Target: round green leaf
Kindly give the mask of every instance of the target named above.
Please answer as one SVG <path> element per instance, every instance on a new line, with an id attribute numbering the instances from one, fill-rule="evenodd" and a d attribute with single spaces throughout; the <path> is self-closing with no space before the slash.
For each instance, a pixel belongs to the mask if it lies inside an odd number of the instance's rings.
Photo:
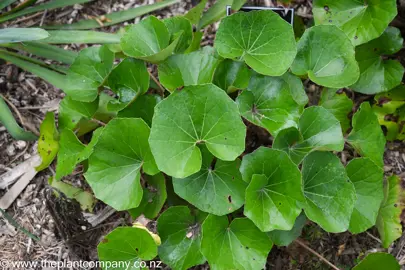
<path id="1" fill-rule="evenodd" d="M 325 88 L 323 89 L 319 103 L 319 105 L 326 109 L 330 112 L 338 119 L 340 123 L 342 128 L 342 132 L 344 133 L 350 128 L 350 124 L 349 113 L 352 112 L 353 105 L 353 101 L 348 97 L 344 91 L 340 92 L 336 89 Z"/>
<path id="2" fill-rule="evenodd" d="M 296 55 L 296 44 L 293 31 L 292 26 L 281 18 L 278 14 L 269 10 L 261 10 L 263 11 L 239 12 L 227 17 L 222 20 L 216 35 L 214 46 L 222 57 L 233 59 L 240 57 L 253 69 L 257 72 L 265 75 L 274 76 L 279 76 L 285 73 L 292 63 Z"/>
<path id="3" fill-rule="evenodd" d="M 379 270 L 383 269 L 392 270 L 400 270 L 400 266 L 398 262 L 394 256 L 390 254 L 386 253 L 379 252 L 377 253 L 372 253 L 370 254 L 357 265 L 352 269 L 355 270 Z"/>
<path id="4" fill-rule="evenodd" d="M 100 136 L 92 154 L 89 159 L 89 168 L 85 176 L 97 198 L 103 201 L 118 210 L 126 210 L 138 207 L 141 201 L 143 192 L 140 182 L 141 167 L 145 173 L 152 175 L 159 173 L 148 144 L 148 139 L 150 130 L 146 123 L 141 119 L 123 118 L 116 118 L 108 123 Z"/>
<path id="5" fill-rule="evenodd" d="M 273 144 L 273 148 L 279 149 L 287 152 L 293 161 L 298 165 L 307 154 L 313 151 L 342 151 L 344 146 L 344 141 L 340 123 L 331 112 L 322 107 L 312 106 L 306 109 L 305 109 L 299 120 L 298 126 L 299 132 L 294 128 L 281 131 L 276 137 Z"/>
<path id="6" fill-rule="evenodd" d="M 135 101 L 130 104 L 124 109 L 118 113 L 117 117 L 128 118 L 141 118 L 150 126 L 151 126 L 154 113 L 154 109 L 156 104 L 160 102 L 162 98 L 157 95 L 145 94 L 147 95 L 142 95 L 136 98 Z"/>
<path id="7" fill-rule="evenodd" d="M 125 102 L 123 103 L 131 102 L 135 97 L 145 93 L 149 87 L 149 74 L 144 62 L 142 61 L 130 58 L 126 58 L 113 69 L 108 79 L 108 84 L 112 91 L 118 94 L 120 102 Z"/>
<path id="8" fill-rule="evenodd" d="M 267 233 L 268 235 L 275 245 L 280 246 L 287 246 L 289 245 L 296 239 L 301 235 L 303 227 L 305 226 L 307 219 L 304 213 L 302 212 L 297 218 L 294 225 L 292 229 L 288 231 L 282 230 L 275 230 Z"/>
<path id="9" fill-rule="evenodd" d="M 384 163 L 383 161 L 383 157 L 385 146 L 386 141 L 382 130 L 379 124 L 377 117 L 372 110 L 369 103 L 363 102 L 360 106 L 359 110 L 354 114 L 352 121 L 353 128 L 348 137 L 347 140 L 350 145 L 354 147 L 357 152 L 361 155 L 369 158 L 379 166 L 382 167 Z"/>
<path id="10" fill-rule="evenodd" d="M 192 41 L 193 37 L 193 31 L 191 23 L 187 18 L 180 16 L 177 16 L 169 18 L 163 20 L 163 22 L 166 26 L 168 30 L 171 37 L 170 43 L 171 42 L 173 42 L 175 38 L 177 33 L 182 33 L 181 37 L 180 38 L 174 51 L 174 52 L 179 53 L 184 52 L 190 45 Z"/>
<path id="11" fill-rule="evenodd" d="M 215 157 L 227 161 L 233 161 L 245 150 L 245 142 L 246 128 L 241 119 L 236 105 L 227 95 L 223 90 L 211 84 L 192 86 L 186 87 L 180 91 L 176 91 L 156 106 L 149 141 L 154 156 L 159 169 L 167 174 L 177 178 L 184 178 L 200 171 L 202 161 L 201 154 L 198 144 L 204 143 L 208 149 Z"/>
<path id="12" fill-rule="evenodd" d="M 323 24 L 332 24 L 337 26 L 342 29 L 354 45 L 363 44 L 380 36 L 389 24 L 395 17 L 397 13 L 396 2 L 395 0 L 342 0 L 338 1 L 334 0 L 315 0 L 313 6 L 313 12 L 316 25 Z"/>
<path id="13" fill-rule="evenodd" d="M 275 138 L 272 145 L 273 149 L 278 149 L 283 151 L 287 153 L 291 159 L 295 164 L 299 164 L 305 156 L 307 153 L 306 148 L 302 151 L 293 149 L 293 146 L 297 143 L 303 141 L 302 135 L 300 134 L 299 130 L 293 127 L 291 127 L 280 131 L 276 137 Z"/>
<path id="14" fill-rule="evenodd" d="M 186 54 L 178 54 L 170 57 L 158 66 L 159 78 L 162 85 L 172 92 L 177 89 L 184 86 L 196 85 L 210 83 L 212 82 L 214 72 L 220 61 L 215 55 L 215 50 L 210 47 L 206 47 L 202 50 Z"/>
<path id="15" fill-rule="evenodd" d="M 59 181 L 62 177 L 72 173 L 72 172 L 77 164 L 83 160 L 78 159 L 78 155 L 85 149 L 85 145 L 84 145 L 79 141 L 74 132 L 68 129 L 63 129 L 60 134 L 60 149 L 58 153 L 58 160 L 56 168 L 56 172 L 55 179 Z"/>
<path id="16" fill-rule="evenodd" d="M 119 270 L 140 269 L 136 267 L 139 262 L 145 260 L 151 260 L 157 256 L 157 246 L 154 240 L 148 231 L 140 228 L 128 227 L 118 227 L 118 228 L 106 235 L 97 248 L 99 259 L 106 264 L 119 263 L 119 267 L 113 268 Z"/>
<path id="17" fill-rule="evenodd" d="M 201 210 L 206 212 L 221 216 L 233 212 L 241 207 L 244 203 L 244 195 L 247 184 L 243 181 L 239 171 L 240 163 L 239 159 L 230 162 L 226 161 L 218 160 L 205 148 L 202 149 L 202 167 L 200 171 L 190 176 L 183 179 L 173 179 L 174 191 L 181 197 Z"/>
<path id="18" fill-rule="evenodd" d="M 113 67 L 114 53 L 110 51 L 106 45 L 99 47 L 92 47 L 81 50 L 78 56 L 70 67 L 67 73 L 67 83 L 65 88 L 63 89 L 65 93 L 69 95 L 71 99 L 83 102 L 90 102 L 95 100 L 98 95 L 98 87 L 102 85 L 110 73 Z"/>
<path id="19" fill-rule="evenodd" d="M 401 214 L 404 208 L 403 201 L 403 197 L 404 191 L 401 185 L 401 178 L 395 175 L 393 175 L 387 179 L 384 188 L 384 199 L 381 204 L 377 218 L 376 226 L 380 235 L 382 241 L 382 245 L 384 248 L 388 248 L 392 242 L 401 237 L 402 233 Z"/>
<path id="20" fill-rule="evenodd" d="M 302 96 L 306 95 L 301 80 L 290 73 L 286 73 L 280 77 L 271 77 L 255 74 L 251 78 L 248 88 L 237 98 L 237 102 L 241 115 L 249 121 L 268 130 L 274 136 L 281 130 L 290 127 L 296 127 L 299 118 L 304 108 Z"/>
<path id="21" fill-rule="evenodd" d="M 59 142 L 59 133 L 56 127 L 55 122 L 55 117 L 53 112 L 47 112 L 43 121 L 40 126 L 40 135 L 37 148 L 42 161 L 40 165 L 35 168 L 38 172 L 45 169 L 52 163 L 58 152 L 60 147 Z"/>
<path id="22" fill-rule="evenodd" d="M 301 176 L 297 166 L 291 161 L 287 154 L 281 151 L 263 147 L 261 147 L 252 153 L 244 156 L 240 169 L 244 180 L 250 184 L 246 190 L 246 201 L 244 210 L 244 214 L 253 221 L 258 228 L 262 231 L 269 231 L 277 229 L 282 230 L 291 230 L 297 217 L 300 214 L 301 210 L 297 203 L 305 201 L 301 189 Z"/>
<path id="23" fill-rule="evenodd" d="M 157 229 L 162 241 L 162 244 L 159 248 L 159 257 L 162 261 L 173 269 L 177 269 L 186 270 L 195 265 L 202 264 L 206 261 L 200 250 L 201 240 L 202 236 L 201 231 L 202 215 L 194 216 L 187 206 L 174 206 L 162 213 L 157 221 Z"/>
<path id="24" fill-rule="evenodd" d="M 246 218 L 239 218 L 235 219 L 229 224 L 226 216 L 219 217 L 213 215 L 209 215 L 204 222 L 202 228 L 202 232 L 203 236 L 201 246 L 202 253 L 206 257 L 211 269 L 215 270 L 220 269 L 264 269 L 268 254 L 272 247 L 272 243 L 266 234 L 262 232 L 255 226 L 253 222 Z"/>
<path id="25" fill-rule="evenodd" d="M 155 174 L 157 175 L 151 176 L 143 175 L 143 179 L 146 179 L 146 186 L 143 190 L 143 196 L 140 205 L 136 208 L 128 210 L 133 218 L 137 218 L 142 214 L 147 218 L 152 219 L 156 218 L 160 212 L 166 200 L 167 196 L 165 178 L 162 173 Z"/>
<path id="26" fill-rule="evenodd" d="M 157 63 L 164 60 L 174 52 L 183 33 L 183 32 L 176 34 L 173 42 L 170 43 L 171 37 L 168 29 L 165 24 L 165 23 L 153 16 L 149 16 L 137 24 L 133 25 L 129 28 L 121 39 L 120 43 L 122 50 L 126 55 L 154 63 Z"/>
<path id="27" fill-rule="evenodd" d="M 354 47 L 344 32 L 333 25 L 319 25 L 307 29 L 299 41 L 297 45 L 298 52 L 291 69 L 294 74 L 301 76 L 308 74 L 308 77 L 317 84 L 328 87 L 335 88 L 342 88 L 351 85 L 357 81 L 359 77 L 359 68 L 356 60 Z"/>
<path id="28" fill-rule="evenodd" d="M 235 61 L 228 59 L 226 59 L 220 63 L 215 71 L 213 83 L 219 87 L 230 93 L 234 92 L 240 89 L 244 89 L 248 87 L 249 81 L 251 76 L 251 72 L 248 68 L 244 62 L 239 61 Z"/>
<path id="29" fill-rule="evenodd" d="M 375 225 L 379 208 L 384 196 L 383 193 L 383 170 L 368 158 L 359 158 L 351 160 L 347 165 L 346 171 L 349 178 L 354 185 L 357 196 L 357 200 L 350 221 L 349 229 L 351 233 L 360 233 L 365 231 Z"/>
<path id="30" fill-rule="evenodd" d="M 304 194 L 306 198 L 306 202 L 304 206 L 305 213 L 309 219 L 315 222 L 328 232 L 336 233 L 348 230 L 350 220 L 356 200 L 356 194 L 354 186 L 347 177 L 345 169 L 338 158 L 333 154 L 329 152 L 313 152 L 304 158 L 302 169 Z"/>
<path id="31" fill-rule="evenodd" d="M 374 94 L 390 90 L 400 84 L 404 73 L 404 68 L 399 61 L 391 60 L 384 60 L 383 56 L 393 54 L 399 51 L 402 47 L 403 39 L 398 28 L 388 27 L 380 37 L 356 48 L 356 60 L 358 61 L 360 69 L 360 79 L 353 85 L 349 87 L 355 91 L 366 94 Z"/>

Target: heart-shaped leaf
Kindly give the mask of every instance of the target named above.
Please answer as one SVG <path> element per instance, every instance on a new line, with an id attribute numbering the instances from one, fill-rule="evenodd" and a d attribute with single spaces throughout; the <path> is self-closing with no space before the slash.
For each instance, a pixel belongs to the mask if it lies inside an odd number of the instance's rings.
<path id="1" fill-rule="evenodd" d="M 251 76 L 251 72 L 248 68 L 244 62 L 239 61 L 235 61 L 228 59 L 226 59 L 220 63 L 215 71 L 213 82 L 214 84 L 223 89 L 229 93 L 231 93 L 241 89 L 244 89 L 248 87 L 249 81 Z"/>
<path id="2" fill-rule="evenodd" d="M 152 15 L 137 24 L 130 26 L 121 39 L 120 43 L 122 50 L 126 55 L 154 63 L 161 62 L 171 55 L 175 50 L 179 42 L 183 32 L 176 34 L 173 39 L 174 41 L 170 43 L 171 37 L 169 31 L 164 22 L 161 21 Z"/>
<path id="3" fill-rule="evenodd" d="M 405 140 L 405 126 L 401 124 L 405 119 L 405 85 L 401 84 L 388 92 L 385 92 L 375 96 L 376 104 L 372 108 L 374 112 L 377 116 L 379 123 L 387 129 L 386 138 L 388 141 L 392 141 L 396 139 L 401 140 Z"/>
<path id="4" fill-rule="evenodd" d="M 171 38 L 170 43 L 174 42 L 178 33 L 181 33 L 181 37 L 180 37 L 174 52 L 179 53 L 181 53 L 185 51 L 191 44 L 193 37 L 193 31 L 191 23 L 187 18 L 180 16 L 176 16 L 174 17 L 168 18 L 163 20 L 163 22 L 166 26 L 169 32 Z"/>
<path id="5" fill-rule="evenodd" d="M 263 147 L 261 147 L 252 153 L 244 156 L 240 169 L 243 179 L 250 184 L 246 190 L 246 201 L 244 210 L 244 214 L 253 221 L 258 228 L 262 231 L 269 231 L 277 229 L 282 230 L 291 230 L 297 217 L 301 211 L 301 207 L 298 206 L 298 202 L 303 202 L 304 200 L 301 188 L 301 176 L 297 166 L 291 161 L 287 154 L 281 151 Z"/>
<path id="6" fill-rule="evenodd" d="M 359 68 L 356 60 L 354 47 L 344 32 L 333 25 L 319 25 L 307 29 L 299 41 L 297 45 L 298 52 L 294 62 L 291 67 L 292 72 L 297 75 L 302 76 L 307 74 L 310 79 L 317 84 L 328 87 L 335 88 L 342 88 L 353 84 L 359 79 Z"/>
<path id="7" fill-rule="evenodd" d="M 81 50 L 78 56 L 70 67 L 67 74 L 67 85 L 63 89 L 65 93 L 69 95 L 71 99 L 83 102 L 90 102 L 95 100 L 98 95 L 98 88 L 104 84 L 113 67 L 114 53 L 110 51 L 106 45 L 99 47 L 91 47 Z"/>
<path id="8" fill-rule="evenodd" d="M 224 91 L 212 84 L 205 85 L 189 86 L 180 91 L 176 91 L 156 106 L 149 141 L 154 156 L 159 169 L 167 174 L 177 178 L 184 178 L 200 171 L 202 161 L 201 154 L 198 144 L 204 143 L 208 149 L 215 157 L 227 161 L 233 161 L 245 150 L 245 142 L 246 128 L 241 119 L 236 105 L 227 95 Z"/>
<path id="9" fill-rule="evenodd" d="M 157 256 L 157 246 L 151 234 L 146 230 L 140 228 L 128 227 L 118 227 L 113 231 L 106 235 L 97 248 L 99 259 L 106 264 L 118 266 L 113 268 L 118 270 L 135 269 L 139 269 L 139 263 L 144 260 L 151 260 Z"/>
<path id="10" fill-rule="evenodd" d="M 142 214 L 147 218 L 152 219 L 156 218 L 160 212 L 165 202 L 167 197 L 165 179 L 164 175 L 162 173 L 158 173 L 157 175 L 151 176 L 144 175 L 143 178 L 146 179 L 146 186 L 143 190 L 143 196 L 140 205 L 136 208 L 129 210 L 129 212 L 133 218 L 137 218 Z"/>
<path id="11" fill-rule="evenodd" d="M 55 158 L 59 150 L 59 133 L 56 127 L 55 122 L 55 117 L 53 112 L 47 112 L 43 121 L 40 126 L 40 136 L 38 142 L 38 147 L 37 145 L 38 152 L 42 160 L 40 165 L 35 168 L 38 172 L 43 170 L 47 168 L 52 162 Z"/>
<path id="12" fill-rule="evenodd" d="M 299 164 L 307 154 L 313 151 L 342 151 L 344 146 L 344 141 L 340 123 L 331 112 L 322 107 L 313 106 L 304 110 L 304 111 L 299 120 L 298 126 L 299 132 L 296 128 L 291 128 L 280 131 L 273 142 L 273 148 L 285 151 L 296 164 Z"/>
<path id="13" fill-rule="evenodd" d="M 337 26 L 342 29 L 354 45 L 357 45 L 365 43 L 380 36 L 389 24 L 395 17 L 397 13 L 396 2 L 391 0 L 374 1 L 362 0 L 342 0 L 338 1 L 332 0 L 315 0 L 313 6 L 313 12 L 316 25 L 321 24 L 332 24 Z"/>
<path id="14" fill-rule="evenodd" d="M 382 245 L 384 248 L 388 248 L 392 242 L 402 236 L 401 214 L 404 208 L 403 201 L 403 193 L 404 191 L 401 185 L 401 180 L 398 176 L 394 175 L 387 179 L 384 188 L 384 198 L 381 204 L 377 218 L 376 226 L 380 235 L 382 241 Z"/>
<path id="15" fill-rule="evenodd" d="M 352 160 L 347 164 L 346 171 L 349 178 L 354 185 L 357 196 L 357 200 L 351 217 L 349 229 L 351 233 L 360 233 L 365 231 L 375 225 L 379 208 L 384 196 L 383 193 L 383 170 L 368 158 L 357 158 Z"/>
<path id="16" fill-rule="evenodd" d="M 163 244 L 159 247 L 159 258 L 166 264 L 173 269 L 178 269 L 185 270 L 195 265 L 202 264 L 206 261 L 200 250 L 201 240 L 202 236 L 201 231 L 201 226 L 202 222 L 207 215 L 203 213 L 198 213 L 194 215 L 187 206 L 174 206 L 162 213 L 157 221 L 157 228 Z"/>
<path id="17" fill-rule="evenodd" d="M 149 87 L 149 74 L 144 62 L 142 61 L 130 58 L 126 58 L 112 70 L 110 75 L 108 79 L 108 84 L 112 91 L 118 94 L 120 102 L 127 103 L 131 102 L 134 98 L 145 93 Z"/>
<path id="18" fill-rule="evenodd" d="M 397 52 L 402 48 L 403 40 L 399 29 L 392 27 L 388 27 L 380 37 L 356 48 L 356 60 L 358 61 L 360 69 L 360 79 L 353 85 L 349 87 L 357 92 L 365 94 L 374 94 L 390 90 L 400 84 L 404 73 L 404 68 L 399 61 L 393 60 L 384 60 L 385 55 L 391 55 Z"/>
<path id="19" fill-rule="evenodd" d="M 177 89 L 184 86 L 196 85 L 210 83 L 212 82 L 215 69 L 220 62 L 218 58 L 215 54 L 215 50 L 210 47 L 206 47 L 202 50 L 186 54 L 179 54 L 171 56 L 164 62 L 159 65 L 158 69 L 160 81 L 165 88 L 172 92 Z"/>
<path id="20" fill-rule="evenodd" d="M 350 124 L 349 113 L 352 112 L 353 105 L 353 101 L 348 97 L 344 91 L 340 91 L 336 89 L 326 88 L 322 91 L 320 99 L 319 105 L 331 112 L 339 121 L 341 125 L 343 134 L 350 128 Z"/>
<path id="21" fill-rule="evenodd" d="M 92 154 L 89 159 L 89 168 L 85 176 L 97 198 L 103 201 L 118 210 L 125 210 L 138 207 L 141 201 L 143 192 L 140 182 L 141 167 L 145 173 L 152 175 L 159 173 L 148 144 L 148 138 L 150 133 L 150 129 L 142 119 L 124 118 L 115 118 L 106 125 L 100 136 Z"/>
<path id="22" fill-rule="evenodd" d="M 174 190 L 178 195 L 192 204 L 202 211 L 221 216 L 232 212 L 238 209 L 244 204 L 245 191 L 247 184 L 243 181 L 239 171 L 240 163 L 239 159 L 230 162 L 228 161 L 217 160 L 205 147 L 201 149 L 202 155 L 202 167 L 200 171 L 190 176 L 183 179 L 173 179 Z"/>
<path id="23" fill-rule="evenodd" d="M 154 113 L 154 109 L 156 105 L 160 102 L 162 98 L 160 96 L 156 95 L 151 95 L 148 94 L 137 97 L 134 102 L 133 102 L 124 109 L 118 113 L 117 117 L 126 118 L 141 118 L 150 126 L 151 126 Z"/>
<path id="24" fill-rule="evenodd" d="M 347 139 L 348 143 L 361 155 L 369 158 L 374 162 L 381 167 L 383 166 L 383 157 L 385 146 L 386 141 L 382 130 L 379 124 L 377 117 L 372 110 L 369 103 L 363 102 L 360 106 L 359 110 L 354 114 L 352 122 L 353 128 L 349 135 Z"/>
<path id="25" fill-rule="evenodd" d="M 275 245 L 280 246 L 287 246 L 289 245 L 296 239 L 301 235 L 303 227 L 305 226 L 307 219 L 304 213 L 301 213 L 297 218 L 294 225 L 292 229 L 288 231 L 280 230 L 275 230 L 267 233 L 270 238 Z"/>
<path id="26" fill-rule="evenodd" d="M 356 200 L 356 192 L 354 186 L 350 181 L 343 166 L 338 158 L 333 154 L 329 152 L 314 152 L 306 156 L 303 162 L 302 168 L 303 182 L 303 189 L 306 200 L 304 207 L 305 213 L 308 218 L 315 222 L 328 232 L 336 233 L 348 230 L 350 220 Z"/>
<path id="27" fill-rule="evenodd" d="M 72 131 L 68 129 L 63 129 L 60 134 L 60 150 L 58 154 L 58 161 L 56 169 L 56 174 L 55 179 L 58 180 L 64 176 L 70 174 L 74 169 L 76 165 L 82 161 L 78 159 L 78 155 L 85 149 L 85 145 L 80 142 L 76 136 Z"/>
<path id="28" fill-rule="evenodd" d="M 246 90 L 237 98 L 237 102 L 241 115 L 249 121 L 268 130 L 274 136 L 281 130 L 290 127 L 297 127 L 297 123 L 307 101 L 307 97 L 300 79 L 290 73 L 286 73 L 280 77 L 270 77 L 257 74 L 253 75 Z"/>
<path id="29" fill-rule="evenodd" d="M 81 119 L 86 118 L 92 118 L 96 112 L 99 106 L 99 99 L 97 98 L 91 102 L 84 102 L 73 100 L 69 96 L 65 96 L 59 105 L 59 113 L 58 124 L 60 129 L 68 129 L 73 130 L 77 125 Z"/>
<path id="30" fill-rule="evenodd" d="M 229 224 L 226 216 L 219 217 L 211 214 L 205 220 L 202 227 L 202 232 L 203 236 L 201 246 L 202 253 L 206 257 L 211 269 L 261 269 L 265 268 L 267 256 L 271 249 L 273 244 L 265 233 L 261 232 L 254 224 L 253 222 L 246 218 L 236 218 Z"/>
<path id="31" fill-rule="evenodd" d="M 396 258 L 392 255 L 388 253 L 376 252 L 378 253 L 371 253 L 357 265 L 352 269 L 355 270 L 379 270 L 383 269 L 396 270 L 400 270 L 400 266 Z"/>
<path id="32" fill-rule="evenodd" d="M 296 55 L 296 44 L 293 31 L 292 26 L 281 18 L 278 14 L 269 10 L 261 10 L 263 11 L 240 12 L 227 17 L 222 20 L 216 35 L 214 46 L 222 57 L 233 59 L 238 58 L 242 59 L 253 69 L 259 73 L 271 76 L 279 76 L 285 73 L 292 63 Z"/>

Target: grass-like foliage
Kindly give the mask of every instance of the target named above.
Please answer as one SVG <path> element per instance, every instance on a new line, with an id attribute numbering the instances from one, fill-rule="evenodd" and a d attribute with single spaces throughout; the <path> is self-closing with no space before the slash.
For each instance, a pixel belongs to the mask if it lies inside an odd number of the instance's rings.
<path id="1" fill-rule="evenodd" d="M 120 211 L 128 211 L 135 218 L 142 214 L 151 219 L 157 219 L 157 235 L 140 226 L 119 228 L 110 233 L 98 247 L 100 260 L 111 261 L 123 260 L 128 261 L 151 260 L 157 256 L 173 269 L 185 269 L 208 261 L 211 269 L 262 269 L 273 244 L 284 246 L 296 240 L 308 219 L 330 233 L 344 232 L 361 233 L 376 225 L 385 248 L 401 235 L 399 215 L 402 209 L 401 186 L 394 175 L 384 183 L 383 156 L 386 140 L 380 124 L 387 113 L 402 115 L 395 110 L 405 104 L 404 88 L 400 87 L 391 95 L 388 91 L 400 85 L 404 69 L 397 61 L 380 58 L 397 52 L 403 42 L 398 30 L 387 26 L 396 13 L 395 0 L 369 1 L 366 8 L 354 0 L 336 1 L 319 0 L 314 2 L 315 26 L 307 29 L 297 42 L 292 26 L 271 11 L 240 12 L 222 19 L 212 47 L 200 48 L 201 32 L 193 32 L 193 24 L 198 29 L 221 15 L 212 10 L 201 16 L 203 10 L 200 5 L 185 16 L 161 20 L 152 16 L 121 30 L 115 43 L 86 48 L 79 52 L 63 76 L 61 87 L 66 96 L 60 105 L 58 129 L 53 114 L 47 114 L 41 129 L 39 148 L 43 161 L 39 169 L 45 169 L 57 155 L 56 182 L 71 173 L 79 163 L 86 162 L 84 175 L 96 198 Z M 369 94 L 381 93 L 375 105 L 364 102 L 352 113 L 353 101 L 340 88 L 349 88 L 354 91 Z M 319 104 L 310 107 L 303 83 L 304 78 L 324 87 Z M 273 139 L 271 145 L 247 146 L 256 139 L 246 129 L 254 125 L 266 130 Z M 356 158 L 343 165 L 339 153 L 347 148 Z M 47 79 L 51 73 L 28 66 L 29 70 Z M 391 125 L 388 134 L 393 138 L 404 132 Z M 371 255 L 355 269 L 363 269 L 372 259 Z M 389 8 L 379 13 L 381 2 Z M 157 69 L 158 79 L 152 75 Z"/>

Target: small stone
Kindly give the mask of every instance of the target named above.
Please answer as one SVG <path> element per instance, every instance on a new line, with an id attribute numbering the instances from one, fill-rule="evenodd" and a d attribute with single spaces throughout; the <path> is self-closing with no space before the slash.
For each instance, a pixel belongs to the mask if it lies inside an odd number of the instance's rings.
<path id="1" fill-rule="evenodd" d="M 16 147 L 21 150 L 25 148 L 27 144 L 26 143 L 25 141 L 17 141 L 16 143 Z"/>
<path id="2" fill-rule="evenodd" d="M 8 156 L 12 156 L 15 155 L 15 148 L 13 144 L 9 145 L 6 149 L 6 152 Z"/>
<path id="3" fill-rule="evenodd" d="M 74 4 L 73 8 L 76 10 L 80 10 L 83 9 L 83 6 L 79 4 Z"/>

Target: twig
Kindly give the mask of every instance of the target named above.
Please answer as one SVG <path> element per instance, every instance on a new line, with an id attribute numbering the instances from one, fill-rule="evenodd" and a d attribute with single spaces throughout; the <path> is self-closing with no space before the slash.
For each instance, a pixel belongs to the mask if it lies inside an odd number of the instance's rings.
<path id="1" fill-rule="evenodd" d="M 43 13 L 42 11 L 37 13 L 36 13 L 30 16 L 24 17 L 15 21 L 13 24 L 14 25 L 18 23 L 24 22 L 39 16 L 40 15 L 44 14 Z"/>
<path id="2" fill-rule="evenodd" d="M 47 16 L 47 10 L 45 10 L 41 19 L 40 22 L 39 26 L 42 27 L 43 24 L 46 16 Z"/>
<path id="3" fill-rule="evenodd" d="M 148 70 L 149 74 L 153 81 L 157 84 L 160 89 L 162 93 L 162 95 L 164 94 L 165 90 L 161 84 L 157 79 L 152 73 L 148 68 Z"/>
<path id="4" fill-rule="evenodd" d="M 366 234 L 375 240 L 380 243 L 382 243 L 380 239 L 379 239 L 370 233 L 366 231 Z"/>
<path id="5" fill-rule="evenodd" d="M 102 126 L 106 126 L 106 123 L 103 122 L 97 119 L 93 118 L 89 120 L 91 121 L 98 124 Z"/>
<path id="6" fill-rule="evenodd" d="M 309 247 L 304 243 L 298 239 L 296 239 L 295 242 L 310 252 L 316 256 L 335 270 L 340 270 L 339 268 L 334 265 L 325 258 L 320 254 L 318 253 L 314 250 Z"/>
<path id="7" fill-rule="evenodd" d="M 10 162 L 8 162 L 6 166 L 9 166 L 10 165 L 19 158 L 25 154 L 29 147 L 29 143 L 27 143 L 25 149 L 14 157 Z"/>
<path id="8" fill-rule="evenodd" d="M 25 107 L 20 107 L 17 109 L 22 110 L 40 110 L 53 108 L 53 106 L 27 106 Z"/>
<path id="9" fill-rule="evenodd" d="M 109 206 L 107 206 L 97 214 L 87 218 L 87 221 L 93 226 L 91 227 L 95 227 L 97 226 L 103 222 L 117 211 L 113 208 Z"/>

